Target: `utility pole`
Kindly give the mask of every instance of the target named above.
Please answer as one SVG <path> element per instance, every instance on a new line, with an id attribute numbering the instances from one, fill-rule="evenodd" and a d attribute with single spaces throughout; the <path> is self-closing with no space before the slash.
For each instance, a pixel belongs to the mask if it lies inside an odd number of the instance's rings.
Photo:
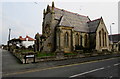
<path id="1" fill-rule="evenodd" d="M 9 46 L 10 41 L 11 29 L 9 27 L 9 31 L 8 40 L 8 50 L 10 50 L 10 44 Z"/>

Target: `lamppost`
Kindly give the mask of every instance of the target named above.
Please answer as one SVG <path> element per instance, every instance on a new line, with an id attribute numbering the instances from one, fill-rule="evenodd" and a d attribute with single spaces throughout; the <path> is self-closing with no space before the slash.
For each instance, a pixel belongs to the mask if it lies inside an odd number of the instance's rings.
<path id="1" fill-rule="evenodd" d="M 8 40 L 8 50 L 10 50 L 10 44 L 9 46 L 10 41 L 11 29 L 9 27 L 9 31 Z"/>
<path id="2" fill-rule="evenodd" d="M 110 32 L 111 38 L 110 36 L 111 42 L 113 41 L 112 38 L 112 32 L 111 25 L 114 25 L 116 23 L 112 23 L 110 26 Z"/>

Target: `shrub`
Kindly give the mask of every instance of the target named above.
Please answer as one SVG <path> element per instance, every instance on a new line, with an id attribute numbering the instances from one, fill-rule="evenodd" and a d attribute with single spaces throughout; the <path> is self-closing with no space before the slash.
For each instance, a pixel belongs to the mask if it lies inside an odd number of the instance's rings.
<path id="1" fill-rule="evenodd" d="M 32 49 L 34 47 L 30 45 L 29 47 L 28 45 L 28 49 Z"/>
<path id="2" fill-rule="evenodd" d="M 78 50 L 82 50 L 83 48 L 83 46 L 79 45 L 75 45 L 75 49 Z"/>

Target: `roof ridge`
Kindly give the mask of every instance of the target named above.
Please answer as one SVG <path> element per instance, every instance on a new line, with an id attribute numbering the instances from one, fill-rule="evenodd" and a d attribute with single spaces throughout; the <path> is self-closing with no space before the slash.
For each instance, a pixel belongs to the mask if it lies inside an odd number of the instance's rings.
<path id="1" fill-rule="evenodd" d="M 97 19 L 89 21 L 87 22 L 92 22 L 102 19 L 100 18 Z"/>
<path id="2" fill-rule="evenodd" d="M 84 17 L 88 17 L 89 16 L 80 15 L 80 14 L 69 11 L 62 9 L 55 7 L 53 8 L 58 9 L 62 11 L 63 11 L 74 14 L 80 16 Z M 50 5 L 50 7 L 51 7 L 51 6 Z"/>

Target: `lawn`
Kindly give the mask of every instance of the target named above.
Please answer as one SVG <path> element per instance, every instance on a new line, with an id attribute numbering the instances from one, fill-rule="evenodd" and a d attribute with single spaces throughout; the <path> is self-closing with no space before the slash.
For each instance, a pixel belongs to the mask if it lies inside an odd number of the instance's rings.
<path id="1" fill-rule="evenodd" d="M 64 53 L 64 55 L 78 55 L 75 53 Z"/>
<path id="2" fill-rule="evenodd" d="M 19 50 L 22 52 L 33 52 L 35 51 L 31 50 L 25 49 L 27 50 Z"/>
<path id="3" fill-rule="evenodd" d="M 53 53 L 39 53 L 38 52 L 37 57 L 41 57 L 50 56 L 55 56 L 55 54 Z"/>

